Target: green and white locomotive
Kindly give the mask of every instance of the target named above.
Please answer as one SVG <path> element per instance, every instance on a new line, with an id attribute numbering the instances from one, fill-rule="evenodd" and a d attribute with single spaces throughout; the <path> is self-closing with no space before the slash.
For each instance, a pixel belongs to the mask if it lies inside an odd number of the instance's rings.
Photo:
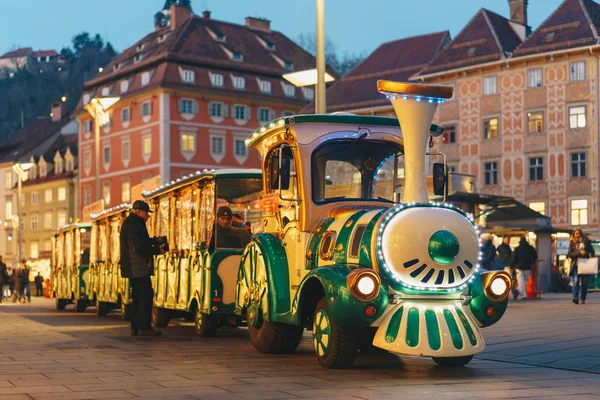
<path id="1" fill-rule="evenodd" d="M 242 256 L 236 295 L 237 312 L 247 317 L 251 340 L 259 351 L 267 353 L 293 352 L 301 339 L 304 326 L 312 331 L 312 340 L 319 364 L 329 368 L 342 368 L 352 365 L 358 350 L 367 350 L 372 346 L 400 354 L 428 356 L 441 365 L 465 365 L 486 346 L 479 329 L 498 322 L 505 311 L 511 280 L 505 271 L 484 272 L 479 269 L 479 240 L 476 226 L 468 215 L 452 206 L 430 202 L 426 182 L 426 152 L 430 135 L 439 135 L 430 125 L 438 103 L 452 96 L 452 87 L 378 81 L 378 90 L 390 98 L 399 119 L 350 115 L 308 115 L 281 118 L 254 132 L 246 141 L 247 146 L 259 150 L 263 165 L 263 233 L 255 235 Z"/>

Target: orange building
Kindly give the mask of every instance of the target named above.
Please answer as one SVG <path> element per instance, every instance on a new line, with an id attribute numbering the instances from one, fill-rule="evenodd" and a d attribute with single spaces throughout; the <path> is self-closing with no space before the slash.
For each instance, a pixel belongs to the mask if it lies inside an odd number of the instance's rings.
<path id="1" fill-rule="evenodd" d="M 258 152 L 246 148 L 244 141 L 253 130 L 274 118 L 295 113 L 314 98 L 314 88 L 297 88 L 282 78 L 285 73 L 314 68 L 315 58 L 279 32 L 271 31 L 269 21 L 250 17 L 241 25 L 211 19 L 210 12 L 205 11 L 201 17 L 192 14 L 187 2 L 167 0 L 165 8 L 155 16 L 155 30 L 116 57 L 99 75 L 85 84 L 84 92 L 75 114 L 80 122 L 80 204 L 84 206 L 101 199 L 107 208 L 131 200 L 131 188 L 149 177 L 160 176 L 162 184 L 199 170 L 227 167 L 250 168 L 259 166 Z M 101 103 L 114 103 L 95 119 L 92 115 Z M 99 127 L 99 138 L 95 137 L 96 123 Z"/>

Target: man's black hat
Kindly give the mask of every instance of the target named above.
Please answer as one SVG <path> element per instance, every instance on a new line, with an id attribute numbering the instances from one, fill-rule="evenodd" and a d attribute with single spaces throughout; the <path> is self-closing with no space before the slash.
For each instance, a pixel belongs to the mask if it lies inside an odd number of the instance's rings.
<path id="1" fill-rule="evenodd" d="M 229 207 L 225 206 L 223 206 L 219 208 L 217 212 L 217 217 L 225 217 L 223 216 L 230 217 L 231 219 L 233 212 L 232 214 L 232 210 Z"/>
<path id="2" fill-rule="evenodd" d="M 136 200 L 133 204 L 132 209 L 135 209 L 145 211 L 149 213 L 153 211 L 151 210 L 149 204 L 144 201 L 140 200 Z"/>

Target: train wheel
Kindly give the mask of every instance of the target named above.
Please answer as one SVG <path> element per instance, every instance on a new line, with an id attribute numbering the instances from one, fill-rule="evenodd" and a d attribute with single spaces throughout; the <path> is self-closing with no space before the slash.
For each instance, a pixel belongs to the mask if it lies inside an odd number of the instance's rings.
<path id="1" fill-rule="evenodd" d="M 163 328 L 168 326 L 171 316 L 170 310 L 164 308 L 158 307 L 153 307 L 152 312 L 152 325 L 155 327 Z"/>
<path id="2" fill-rule="evenodd" d="M 195 335 L 202 337 L 212 337 L 216 334 L 218 327 L 218 321 L 215 315 L 207 314 L 201 312 L 200 309 L 196 309 L 195 318 Z"/>
<path id="3" fill-rule="evenodd" d="M 96 314 L 103 317 L 108 315 L 109 310 L 109 304 L 106 302 L 97 301 L 96 304 Z"/>
<path id="4" fill-rule="evenodd" d="M 472 360 L 473 356 L 471 354 L 470 356 L 454 357 L 433 357 L 434 362 L 441 366 L 448 367 L 461 367 L 466 365 Z"/>
<path id="5" fill-rule="evenodd" d="M 357 355 L 357 346 L 355 340 L 354 334 L 350 331 L 338 328 L 333 322 L 326 298 L 322 298 L 318 303 L 315 310 L 313 321 L 313 344 L 317 357 L 318 362 L 325 368 L 349 368 L 353 363 Z"/>
<path id="6" fill-rule="evenodd" d="M 121 319 L 125 321 L 129 321 L 130 319 L 130 308 L 131 308 L 130 304 L 125 303 L 122 299 L 120 304 L 121 312 Z"/>
<path id="7" fill-rule="evenodd" d="M 249 315 L 248 319 L 248 329 L 251 340 L 255 348 L 262 353 L 277 354 L 288 354 L 293 352 L 297 347 L 302 337 L 303 327 L 289 324 L 264 321 L 262 317 L 262 312 L 259 308 L 254 315 Z M 250 310 L 248 314 L 252 314 L 254 311 Z"/>
<path id="8" fill-rule="evenodd" d="M 76 312 L 83 312 L 85 311 L 88 304 L 87 300 L 75 300 L 74 303 L 75 308 Z"/>
<path id="9" fill-rule="evenodd" d="M 67 304 L 67 300 L 66 299 L 62 299 L 56 298 L 55 302 L 57 311 L 58 310 L 64 310 Z"/>

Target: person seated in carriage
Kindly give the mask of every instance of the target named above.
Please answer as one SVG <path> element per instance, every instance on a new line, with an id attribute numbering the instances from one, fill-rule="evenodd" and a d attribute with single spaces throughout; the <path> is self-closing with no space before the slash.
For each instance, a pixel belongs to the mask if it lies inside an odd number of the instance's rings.
<path id="1" fill-rule="evenodd" d="M 233 215 L 232 209 L 226 206 L 220 206 L 217 212 L 217 226 L 216 233 L 212 238 L 210 247 L 211 251 L 215 249 L 215 236 L 216 238 L 216 245 L 220 248 L 244 248 L 249 242 L 251 237 L 246 229 L 238 227 L 232 225 Z"/>

